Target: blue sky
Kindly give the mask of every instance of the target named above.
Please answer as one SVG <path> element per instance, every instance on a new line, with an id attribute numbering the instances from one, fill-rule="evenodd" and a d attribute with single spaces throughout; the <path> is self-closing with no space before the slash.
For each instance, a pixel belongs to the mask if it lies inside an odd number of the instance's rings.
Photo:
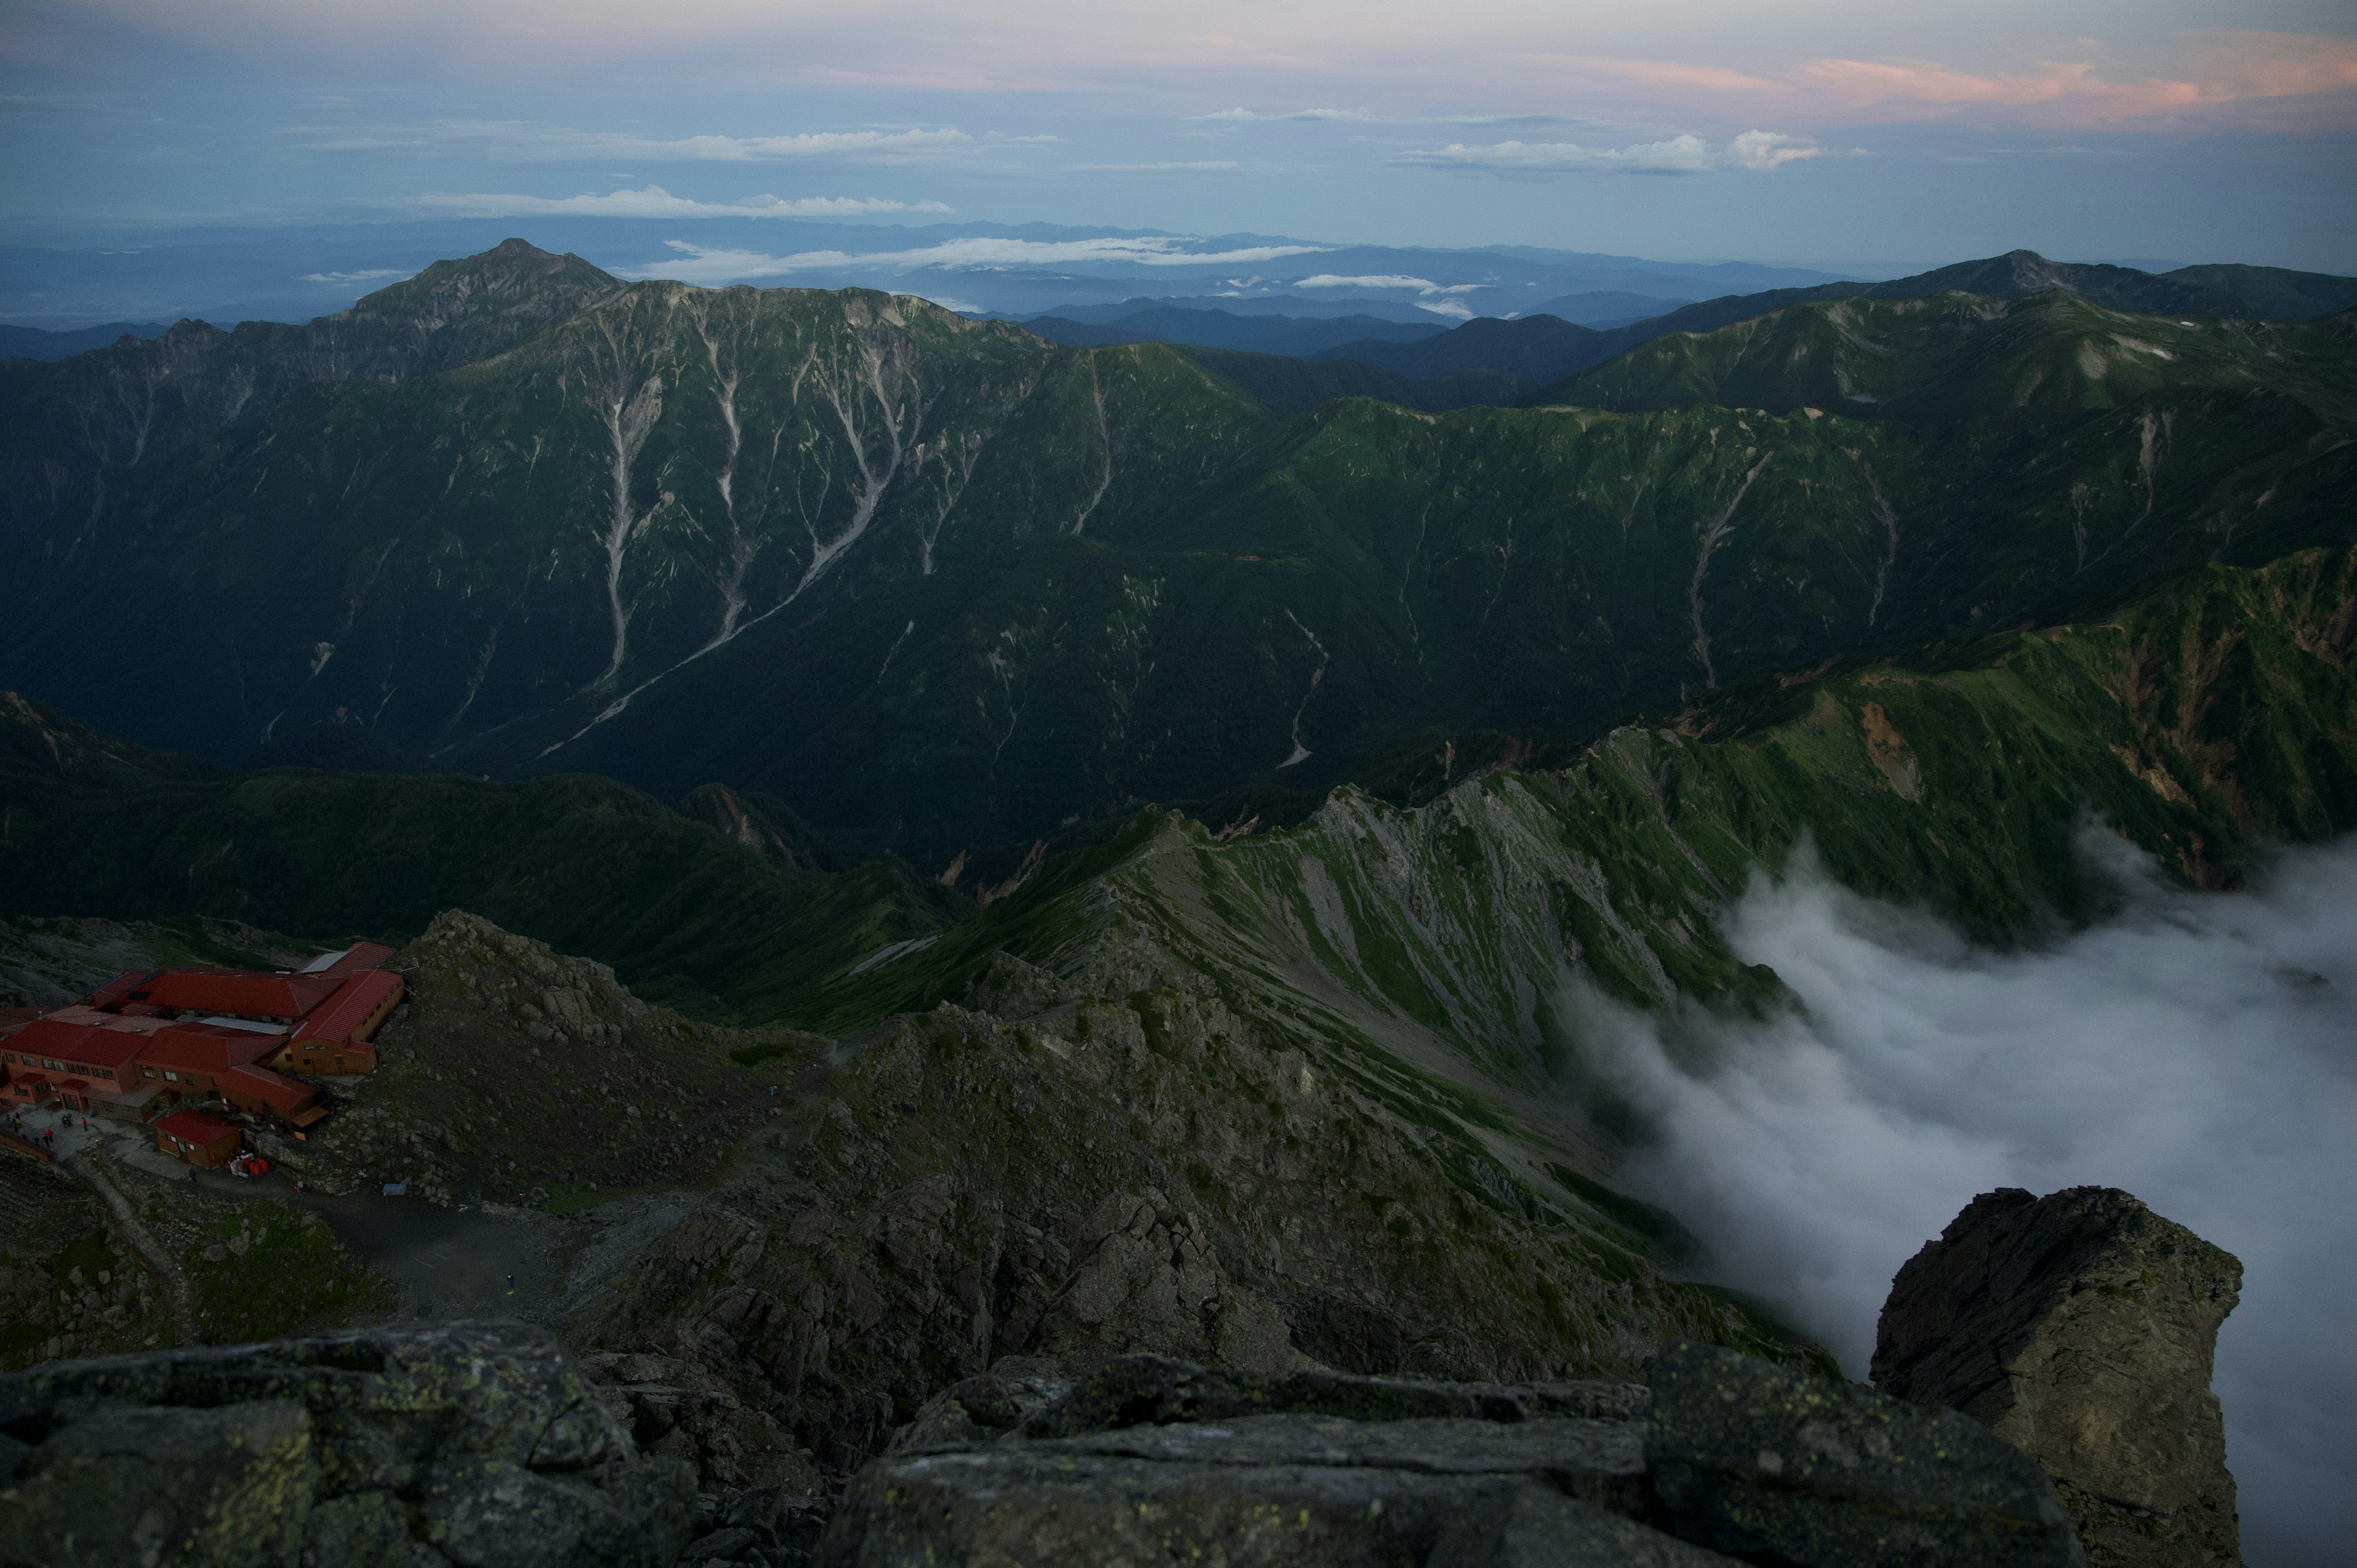
<path id="1" fill-rule="evenodd" d="M 539 215 L 862 217 L 877 221 L 1044 221 L 1423 245 L 1525 244 L 1688 260 L 1725 257 L 1893 270 L 2026 245 L 2066 259 L 2240 260 L 2357 273 L 2357 15 L 2318 0 L 1974 3 L 1931 9 L 1818 0 L 1401 4 L 1394 0 L 1207 0 L 1155 7 L 1065 0 L 979 5 L 958 1 L 433 0 L 368 7 L 308 0 L 16 0 L 0 22 L 0 224 L 12 242 L 95 242 L 115 229 Z"/>

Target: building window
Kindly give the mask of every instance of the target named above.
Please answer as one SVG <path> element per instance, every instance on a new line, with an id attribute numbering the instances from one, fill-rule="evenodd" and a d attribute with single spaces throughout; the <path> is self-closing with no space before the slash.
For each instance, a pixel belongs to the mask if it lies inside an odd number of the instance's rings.
<path id="1" fill-rule="evenodd" d="M 178 1081 L 178 1074 L 176 1072 L 167 1069 L 164 1074 L 165 1079 L 171 1081 Z"/>

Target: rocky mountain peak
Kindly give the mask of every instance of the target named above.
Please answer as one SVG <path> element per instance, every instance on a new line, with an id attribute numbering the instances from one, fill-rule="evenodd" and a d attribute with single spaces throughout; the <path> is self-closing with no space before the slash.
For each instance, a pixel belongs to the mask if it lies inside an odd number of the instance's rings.
<path id="1" fill-rule="evenodd" d="M 2018 249 L 1999 256 L 1957 263 L 1911 277 L 1876 285 L 1867 291 L 1871 296 L 1895 298 L 1953 291 L 2015 299 L 2050 290 L 2061 289 L 2107 307 L 2134 313 L 2234 316 L 2246 313 L 2244 305 L 2227 291 L 2117 265 L 2056 262 L 2029 249 Z"/>
<path id="2" fill-rule="evenodd" d="M 622 286 L 620 281 L 573 253 L 555 254 L 512 237 L 495 248 L 468 257 L 436 262 L 415 275 L 364 296 L 347 311 L 311 324 L 310 332 L 345 338 L 357 332 L 390 332 L 404 343 L 409 364 L 386 364 L 372 379 L 395 379 L 447 369 L 494 356 L 576 313 L 585 304 Z"/>
<path id="3" fill-rule="evenodd" d="M 2235 1258 L 2123 1191 L 2087 1186 L 2040 1197 L 2011 1187 L 1981 1195 L 1899 1272 L 1880 1320 L 1871 1371 L 1875 1386 L 1906 1401 L 1963 1411 L 2040 1461 L 2053 1477 L 2093 1562 L 2170 1568 L 2238 1563 L 2234 1483 L 2225 1466 L 2222 1412 L 2210 1387 L 2216 1333 L 2238 1300 L 2243 1268 Z"/>

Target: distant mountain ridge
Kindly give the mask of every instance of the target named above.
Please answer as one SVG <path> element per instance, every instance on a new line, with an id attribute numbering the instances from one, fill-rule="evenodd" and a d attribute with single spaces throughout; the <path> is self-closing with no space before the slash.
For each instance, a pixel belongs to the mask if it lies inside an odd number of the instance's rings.
<path id="1" fill-rule="evenodd" d="M 0 491 L 31 485 L 61 496 L 95 482 L 101 470 L 165 456 L 264 413 L 299 388 L 320 382 L 402 381 L 489 359 L 570 317 L 587 302 L 624 285 L 576 256 L 556 256 L 513 239 L 476 257 L 441 262 L 339 312 L 299 327 L 249 321 L 228 332 L 199 321 L 181 320 L 153 339 L 129 339 L 0 380 L 0 416 L 16 425 L 16 438 L 0 443 Z"/>
<path id="2" fill-rule="evenodd" d="M 81 328 L 60 330 L 0 324 L 0 360 L 23 358 L 50 363 L 110 345 L 125 336 L 142 339 L 156 338 L 168 329 L 166 323 L 119 321 Z"/>
<path id="3" fill-rule="evenodd" d="M 1646 319 L 1681 307 L 1691 301 L 1677 297 L 1667 297 L 1620 291 L 1588 291 L 1545 301 L 1521 315 L 1524 317 L 1549 316 L 1578 325 L 1602 330 Z"/>
<path id="4" fill-rule="evenodd" d="M 1281 316 L 1240 316 L 1220 311 L 1158 306 L 1126 314 L 1098 324 L 1049 316 L 1027 318 L 1021 325 L 1039 336 L 1070 346 L 1102 346 L 1152 341 L 1308 358 L 1323 349 L 1353 342 L 1411 342 L 1448 331 L 1438 322 L 1394 323 L 1366 316 L 1312 318 Z"/>
<path id="5" fill-rule="evenodd" d="M 1464 399 L 1473 384 L 1459 381 L 1452 393 L 1434 388 L 1397 398 L 1410 407 L 1461 407 L 1471 402 L 1511 403 L 1541 388 L 1666 334 L 1711 331 L 1795 305 L 1839 298 L 1902 299 L 1953 292 L 2009 300 L 2056 288 L 2110 307 L 2133 313 L 2292 321 L 2313 319 L 2357 306 L 2357 279 L 2257 267 L 2190 267 L 2161 277 L 2115 265 L 2052 263 L 2032 252 L 2019 251 L 1878 284 L 1837 283 L 1704 300 L 1610 329 L 1589 329 L 1539 313 L 1507 321 L 1481 317 L 1440 336 L 1405 344 L 1370 338 L 1314 351 L 1309 357 L 1324 361 L 1358 360 L 1417 381 L 1473 371 L 1512 380 L 1481 383 L 1479 394 Z"/>
<path id="6" fill-rule="evenodd" d="M 1418 379 L 1471 371 L 1492 371 L 1534 387 L 1570 372 L 1566 367 L 1593 364 L 1604 334 L 1547 315 L 1535 315 L 1510 321 L 1480 317 L 1442 335 L 1403 344 L 1383 344 L 1366 340 L 1339 346 L 1310 357 L 1329 360 L 1357 358 Z"/>
<path id="7" fill-rule="evenodd" d="M 56 364 L 0 367 L 0 682 L 138 741 L 220 757 L 419 766 L 514 779 L 586 768 L 672 798 L 709 781 L 778 798 L 851 854 L 984 860 L 1152 800 L 1283 815 L 1347 779 L 1409 796 L 1465 756 L 1529 755 L 1827 658 L 2108 610 L 2201 561 L 2251 564 L 2348 536 L 2357 352 L 2347 317 L 2304 323 L 2126 314 L 2068 291 L 1813 299 L 1706 332 L 1657 334 L 1548 387 L 1535 407 L 1430 407 L 1513 401 L 1525 382 L 1478 368 L 1414 381 L 1380 366 L 1151 344 L 1073 348 L 898 295 L 630 283 L 520 242 L 437 267 L 307 328 L 178 333 Z M 1533 320 L 1383 347 L 1417 355 L 1615 341 L 1565 322 Z"/>
<path id="8" fill-rule="evenodd" d="M 1446 299 L 1493 317 L 1528 311 L 1543 302 L 1585 292 L 1617 291 L 1689 301 L 1737 292 L 1833 281 L 1839 274 L 1738 263 L 1695 264 L 1529 247 L 1407 247 L 1325 243 L 1281 234 L 1196 234 L 1102 225 L 864 222 L 801 218 L 632 219 L 603 216 L 535 219 L 533 236 L 547 251 L 576 252 L 615 276 L 726 281 L 731 257 L 741 257 L 747 282 L 767 282 L 785 258 L 798 285 L 917 295 L 969 313 L 1020 317 L 1051 312 L 1086 322 L 1157 304 L 1219 305 L 1238 314 L 1365 315 L 1408 322 L 1432 318 L 1421 306 Z M 49 328 L 115 320 L 307 321 L 442 258 L 481 252 L 507 235 L 505 220 L 440 220 L 308 225 L 294 229 L 118 231 L 102 248 L 63 249 L 0 245 L 0 318 Z M 1239 252 L 1258 258 L 1240 270 Z"/>
<path id="9" fill-rule="evenodd" d="M 1478 405 L 1512 405 L 1525 395 L 1529 383 L 1505 371 L 1473 369 L 1423 377 L 1372 363 L 1361 358 L 1298 357 L 1266 353 L 1183 346 L 1181 354 L 1274 409 L 1286 413 L 1305 413 L 1340 398 L 1370 398 L 1428 413 L 1444 413 Z"/>

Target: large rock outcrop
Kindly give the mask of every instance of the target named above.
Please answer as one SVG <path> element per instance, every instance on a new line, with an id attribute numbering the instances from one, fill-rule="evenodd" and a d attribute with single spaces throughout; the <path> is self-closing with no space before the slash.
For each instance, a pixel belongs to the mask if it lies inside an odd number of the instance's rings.
<path id="1" fill-rule="evenodd" d="M 592 1384 L 540 1330 L 517 1323 L 472 1323 L 63 1362 L 0 1379 L 0 1563 L 9 1568 L 653 1568 L 674 1561 L 694 1525 L 694 1477 L 687 1466 L 667 1456 L 640 1456 Z"/>
<path id="2" fill-rule="evenodd" d="M 1982 1194 L 1900 1271 L 1881 1316 L 1871 1379 L 1882 1391 L 1923 1405 L 1950 1407 L 1975 1418 L 2045 1466 L 2072 1515 L 2093 1563 L 2190 1568 L 2240 1563 L 2234 1484 L 2226 1467 L 2221 1407 L 2210 1390 L 2216 1332 L 2237 1302 L 2242 1266 L 2233 1256 L 2115 1188 L 2076 1187 L 2039 1198 L 2018 1188 Z"/>
<path id="3" fill-rule="evenodd" d="M 564 1325 L 567 1344 L 689 1364 L 760 1405 L 823 1470 L 850 1474 L 941 1391 L 1016 1358 L 1068 1379 L 1122 1353 L 1152 1352 L 1264 1376 L 1312 1361 L 1366 1373 L 1502 1382 L 1633 1372 L 1662 1340 L 1688 1337 L 1803 1360 L 1813 1354 L 1611 1241 L 1609 1224 L 1547 1199 L 1485 1144 L 1404 1123 L 1415 1084 L 1405 1072 L 1366 1091 L 1326 1058 L 1276 1045 L 1220 999 L 1179 988 L 1092 979 L 1077 1002 L 1009 962 L 993 984 L 1043 1010 L 1021 1021 L 949 1005 L 896 1019 L 857 1047 L 814 1058 L 775 1119 L 742 1144 L 725 1177 L 658 1240 L 630 1255 Z"/>
<path id="4" fill-rule="evenodd" d="M 1042 1568 L 1187 1562 L 1448 1565 L 1452 1568 L 1702 1568 L 1742 1559 L 1798 1568 L 1975 1568 L 1991 1563 L 2070 1568 L 2083 1562 L 2054 1490 L 2034 1463 L 1972 1422 L 1707 1347 L 1681 1342 L 1658 1358 L 1650 1387 L 1611 1382 L 1448 1383 L 1302 1370 L 1265 1378 L 1146 1356 L 1117 1358 L 1070 1387 L 1009 1370 L 966 1380 L 931 1402 L 890 1452 L 856 1477 L 817 1553 L 830 1568 L 891 1568 L 925 1562 L 1021 1563 Z"/>
<path id="5" fill-rule="evenodd" d="M 694 1362 L 644 1353 L 604 1353 L 586 1358 L 583 1364 L 608 1404 L 645 1453 L 673 1455 L 693 1466 L 702 1492 L 722 1494 L 768 1487 L 787 1496 L 802 1496 L 822 1490 L 823 1482 L 807 1452 L 798 1448 L 788 1432 L 765 1412 L 748 1405 L 737 1393 Z"/>

